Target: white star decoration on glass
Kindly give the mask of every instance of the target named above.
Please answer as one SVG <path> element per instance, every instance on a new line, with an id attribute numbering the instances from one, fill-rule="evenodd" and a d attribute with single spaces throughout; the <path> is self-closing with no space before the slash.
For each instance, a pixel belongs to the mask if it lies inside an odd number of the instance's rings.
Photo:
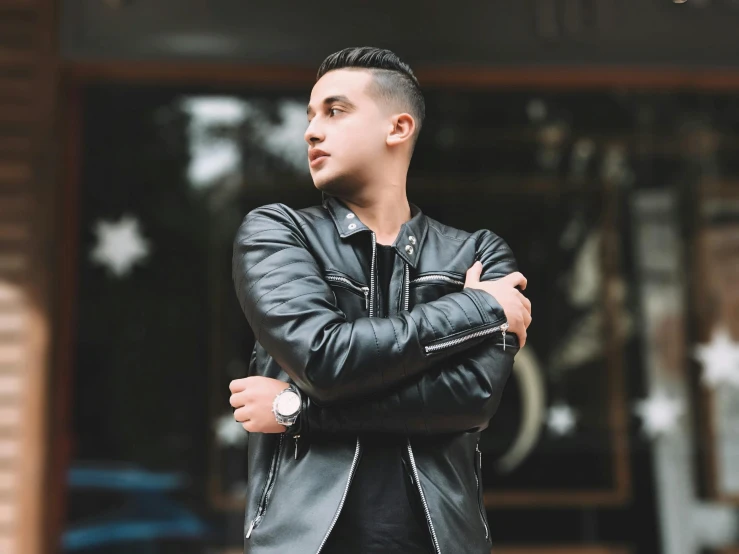
<path id="1" fill-rule="evenodd" d="M 214 425 L 218 444 L 222 446 L 241 446 L 247 443 L 248 434 L 240 422 L 235 420 L 233 413 L 228 413 L 221 416 L 216 420 Z"/>
<path id="2" fill-rule="evenodd" d="M 537 122 L 541 122 L 546 118 L 547 114 L 547 107 L 545 103 L 540 99 L 533 99 L 526 105 L 526 111 L 528 116 L 531 121 Z"/>
<path id="3" fill-rule="evenodd" d="M 547 426 L 550 432 L 559 436 L 563 436 L 571 434 L 575 430 L 578 416 L 575 410 L 570 406 L 563 403 L 553 405 L 549 409 L 547 419 Z"/>
<path id="4" fill-rule="evenodd" d="M 685 409 L 682 401 L 676 398 L 671 398 L 661 391 L 646 399 L 636 403 L 634 407 L 634 412 L 642 419 L 643 427 L 643 432 L 651 438 L 655 438 L 661 435 L 668 434 L 676 430 L 679 418 L 683 415 Z"/>
<path id="5" fill-rule="evenodd" d="M 98 221 L 95 225 L 94 231 L 97 237 L 97 243 L 91 254 L 91 259 L 104 266 L 117 277 L 123 277 L 131 271 L 132 266 L 145 258 L 149 252 L 149 245 L 141 234 L 138 221 L 134 218 L 129 216 L 124 216 L 118 222 Z"/>
<path id="6" fill-rule="evenodd" d="M 702 382 L 709 387 L 717 387 L 723 385 L 739 387 L 739 343 L 735 342 L 726 328 L 721 328 L 713 333 L 710 344 L 698 345 L 695 349 L 694 356 L 703 366 Z"/>

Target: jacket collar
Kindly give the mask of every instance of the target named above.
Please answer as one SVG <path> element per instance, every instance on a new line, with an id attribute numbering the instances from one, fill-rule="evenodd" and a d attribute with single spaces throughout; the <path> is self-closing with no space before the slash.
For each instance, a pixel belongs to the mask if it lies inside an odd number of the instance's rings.
<path id="1" fill-rule="evenodd" d="M 399 256 L 415 269 L 428 231 L 428 220 L 417 205 L 409 202 L 411 213 L 411 219 L 403 223 L 396 239 L 392 245 Z M 360 232 L 371 232 L 370 228 L 363 224 L 357 216 L 339 199 L 322 191 L 322 205 L 328 211 L 332 218 L 339 234 L 342 239 Z"/>

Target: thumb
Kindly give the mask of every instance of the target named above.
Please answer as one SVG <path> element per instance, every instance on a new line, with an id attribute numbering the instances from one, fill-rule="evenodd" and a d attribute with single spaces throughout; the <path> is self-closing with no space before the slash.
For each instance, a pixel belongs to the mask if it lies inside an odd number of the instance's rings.
<path id="1" fill-rule="evenodd" d="M 479 282 L 483 267 L 481 261 L 477 261 L 466 271 L 466 280 L 468 283 L 473 282 Z"/>

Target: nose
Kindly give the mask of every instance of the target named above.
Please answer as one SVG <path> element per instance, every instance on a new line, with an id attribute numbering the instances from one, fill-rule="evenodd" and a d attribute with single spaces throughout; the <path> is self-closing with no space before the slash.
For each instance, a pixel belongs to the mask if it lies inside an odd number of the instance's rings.
<path id="1" fill-rule="evenodd" d="M 319 117 L 314 117 L 309 124 L 304 134 L 304 138 L 308 145 L 312 146 L 324 140 L 324 133 L 320 130 L 318 122 Z"/>

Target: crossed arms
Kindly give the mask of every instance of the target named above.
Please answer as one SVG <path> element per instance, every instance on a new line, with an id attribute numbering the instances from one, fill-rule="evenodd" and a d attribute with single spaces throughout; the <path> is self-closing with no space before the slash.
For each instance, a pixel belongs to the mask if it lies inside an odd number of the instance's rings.
<path id="1" fill-rule="evenodd" d="M 304 241 L 299 219 L 280 203 L 255 209 L 244 218 L 233 244 L 233 278 L 239 302 L 257 340 L 303 393 L 304 404 L 300 419 L 301 433 L 372 431 L 408 434 L 431 434 L 484 429 L 497 408 L 503 388 L 511 372 L 518 343 L 514 334 L 505 335 L 506 346 L 500 333 L 484 334 L 505 323 L 505 313 L 493 296 L 482 290 L 467 288 L 386 318 L 361 318 L 350 322 L 335 304 L 334 295 Z M 477 248 L 483 268 L 481 280 L 497 279 L 516 271 L 515 260 L 506 242 L 487 230 L 479 235 Z M 452 346 L 433 348 L 456 338 Z"/>

